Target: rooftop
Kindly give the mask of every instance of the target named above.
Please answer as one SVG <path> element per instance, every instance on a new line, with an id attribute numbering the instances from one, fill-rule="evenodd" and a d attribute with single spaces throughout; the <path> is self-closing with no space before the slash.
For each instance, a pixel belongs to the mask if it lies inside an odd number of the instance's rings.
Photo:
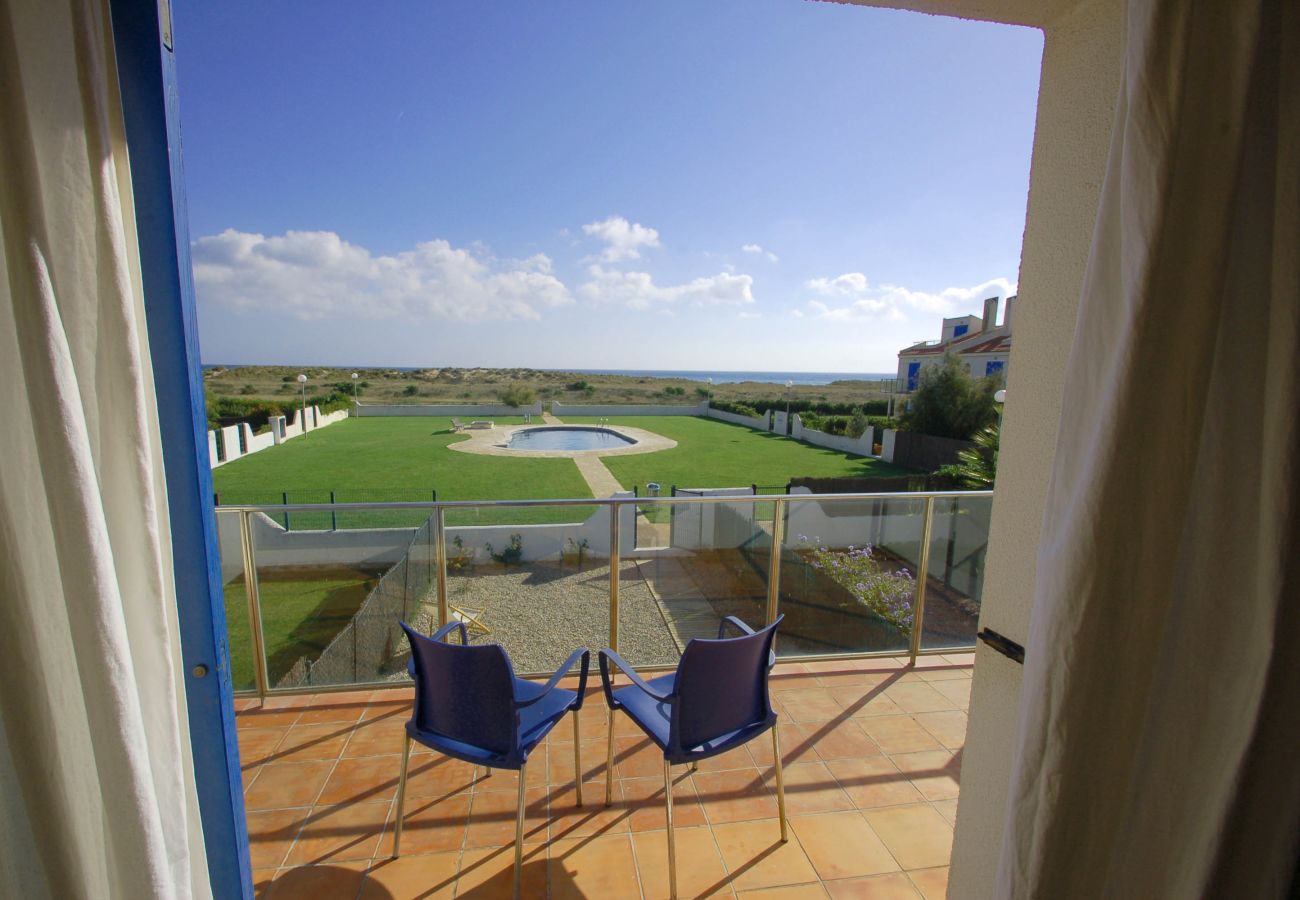
<path id="1" fill-rule="evenodd" d="M 779 663 L 770 688 L 779 719 L 792 839 L 779 844 L 769 742 L 761 739 L 701 764 L 699 772 L 675 771 L 674 814 L 677 832 L 679 886 L 683 896 L 751 897 L 768 888 L 785 888 L 780 896 L 937 898 L 945 896 L 973 655 L 922 656 L 911 669 L 901 657 Z M 466 764 L 418 747 L 413 752 L 401 859 L 389 859 L 404 721 L 410 716 L 411 688 L 237 700 L 237 714 L 254 878 L 259 898 L 509 897 L 511 888 L 516 774 L 498 769 L 486 778 Z M 602 697 L 592 684 L 580 718 L 585 807 L 575 806 L 571 726 L 561 722 L 530 759 L 523 894 L 533 897 L 661 897 L 667 895 L 661 756 L 624 716 L 616 720 L 614 805 L 604 808 L 606 708 Z"/>

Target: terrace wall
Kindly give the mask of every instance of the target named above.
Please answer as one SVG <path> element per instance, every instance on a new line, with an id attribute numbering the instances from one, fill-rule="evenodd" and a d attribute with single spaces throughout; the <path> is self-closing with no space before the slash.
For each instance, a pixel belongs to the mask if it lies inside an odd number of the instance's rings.
<path id="1" fill-rule="evenodd" d="M 261 451 L 307 432 L 344 420 L 350 415 L 347 409 L 328 414 L 320 414 L 318 406 L 307 407 L 306 427 L 298 420 L 302 418 L 300 409 L 295 409 L 290 416 L 271 417 L 269 431 L 259 435 L 254 434 L 248 423 L 239 423 L 208 432 L 208 443 L 210 467 L 214 468 L 236 459 Z M 220 434 L 221 455 L 218 454 L 218 434 Z"/>
<path id="2" fill-rule="evenodd" d="M 542 415 L 542 405 L 539 401 L 527 406 L 515 407 L 499 404 L 354 404 L 353 413 L 359 417 L 416 416 L 449 416 L 479 418 L 494 416 L 503 416 Z"/>
<path id="3" fill-rule="evenodd" d="M 770 412 L 764 412 L 762 416 L 752 417 L 724 411 L 709 407 L 704 414 L 709 418 L 749 427 L 764 432 L 770 431 Z"/>
<path id="4" fill-rule="evenodd" d="M 845 435 L 834 435 L 805 427 L 800 416 L 796 413 L 793 417 L 792 436 L 798 440 L 811 444 L 859 456 L 872 456 L 874 428 L 870 425 L 859 438 L 852 438 Z"/>

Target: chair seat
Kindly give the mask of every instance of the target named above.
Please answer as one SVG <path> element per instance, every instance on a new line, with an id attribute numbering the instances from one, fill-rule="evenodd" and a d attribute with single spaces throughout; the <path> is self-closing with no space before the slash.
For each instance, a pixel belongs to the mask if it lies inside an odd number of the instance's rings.
<path id="1" fill-rule="evenodd" d="M 518 711 L 520 756 L 519 763 L 512 763 L 502 755 L 481 747 L 453 739 L 435 732 L 418 730 L 413 720 L 406 723 L 406 731 L 411 738 L 446 755 L 472 763 L 491 767 L 518 770 L 519 764 L 525 761 L 531 751 L 549 732 L 560 719 L 572 709 L 578 697 L 577 691 L 555 688 L 543 699 Z M 515 696 L 518 701 L 525 702 L 543 693 L 545 687 L 529 680 L 515 679 Z"/>
<path id="2" fill-rule="evenodd" d="M 656 700 L 635 685 L 613 690 L 613 696 L 626 712 L 664 753 L 669 762 L 676 764 L 700 760 L 718 755 L 744 743 L 768 730 L 775 723 L 775 717 L 769 722 L 759 723 L 719 735 L 701 744 L 688 748 L 677 754 L 669 754 L 670 708 L 668 704 Z M 676 676 L 675 672 L 647 681 L 655 692 L 666 695 L 673 692 Z"/>

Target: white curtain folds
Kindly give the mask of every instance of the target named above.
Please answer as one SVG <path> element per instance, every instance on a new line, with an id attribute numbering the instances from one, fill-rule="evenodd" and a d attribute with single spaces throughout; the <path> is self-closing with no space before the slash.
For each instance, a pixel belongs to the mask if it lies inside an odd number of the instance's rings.
<path id="1" fill-rule="evenodd" d="M 157 411 L 154 405 L 122 121 L 106 4 L 98 0 L 0 0 L 0 896 L 18 898 L 181 898 L 210 896 L 188 741 Z"/>
<path id="2" fill-rule="evenodd" d="M 1300 5 L 1291 0 L 1134 0 L 1110 158 L 1068 373 L 1061 428 L 1040 551 L 1017 750 L 997 895 L 1011 897 L 1269 897 L 1285 895 L 1295 875 L 1300 798 L 1300 468 Z"/>

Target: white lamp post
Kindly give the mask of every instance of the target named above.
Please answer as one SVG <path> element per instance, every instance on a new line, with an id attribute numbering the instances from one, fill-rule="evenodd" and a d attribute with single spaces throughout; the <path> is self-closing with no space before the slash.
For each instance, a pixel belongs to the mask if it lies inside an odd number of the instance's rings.
<path id="1" fill-rule="evenodd" d="M 786 428 L 785 432 L 787 435 L 791 433 L 790 408 L 791 395 L 793 384 L 792 380 L 787 380 L 785 387 L 786 387 Z"/>
<path id="2" fill-rule="evenodd" d="M 707 379 L 708 386 L 706 396 L 706 416 L 711 407 L 711 396 L 713 383 L 713 379 L 711 377 Z"/>
<path id="3" fill-rule="evenodd" d="M 358 404 L 357 384 L 358 374 L 359 373 L 353 372 L 351 376 L 354 394 L 354 404 Z"/>
<path id="4" fill-rule="evenodd" d="M 296 377 L 301 389 L 301 420 L 300 424 L 302 433 L 305 435 L 307 430 L 306 417 L 305 394 L 305 388 L 308 377 L 304 374 L 300 374 Z"/>

